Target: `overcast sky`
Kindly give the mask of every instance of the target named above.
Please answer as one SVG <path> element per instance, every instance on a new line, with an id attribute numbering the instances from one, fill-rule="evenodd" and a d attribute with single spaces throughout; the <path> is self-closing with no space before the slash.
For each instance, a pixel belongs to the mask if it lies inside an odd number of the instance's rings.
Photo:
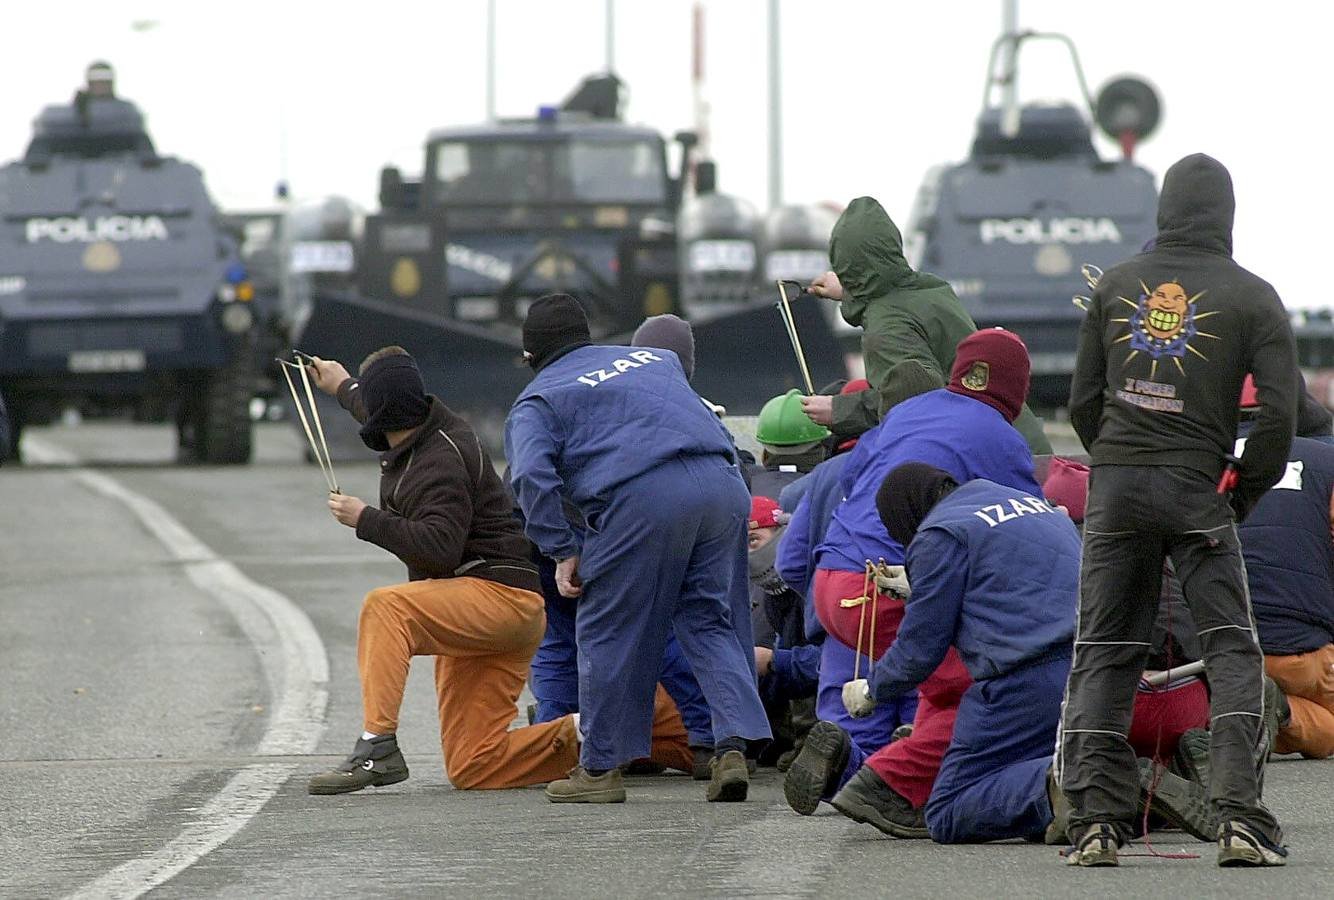
<path id="1" fill-rule="evenodd" d="M 423 136 L 434 127 L 480 121 L 485 117 L 485 0 L 357 3 L 233 0 L 227 3 L 169 3 L 158 0 L 68 1 L 6 9 L 5 50 L 0 55 L 0 160 L 21 154 L 32 118 L 45 103 L 69 99 L 90 59 L 105 58 L 115 64 L 120 94 L 141 104 L 159 150 L 199 163 L 218 202 L 229 208 L 269 206 L 274 184 L 284 175 L 301 199 L 339 193 L 373 209 L 379 167 L 389 161 L 419 171 Z M 1076 41 L 1092 89 L 1116 75 L 1134 72 L 1151 80 L 1163 94 L 1165 114 L 1159 133 L 1142 148 L 1138 158 L 1158 174 L 1187 152 L 1207 151 L 1230 167 L 1237 189 L 1236 258 L 1274 283 L 1290 306 L 1333 304 L 1317 277 L 1328 249 L 1323 225 L 1334 197 L 1326 159 L 1331 149 L 1330 103 L 1334 66 L 1320 5 L 1291 0 L 1240 2 L 1019 0 L 1021 27 L 1066 32 Z M 1000 0 L 922 3 L 891 0 L 783 0 L 782 11 L 785 200 L 845 202 L 863 193 L 876 196 L 903 221 L 928 166 L 965 156 L 981 98 L 987 53 L 1001 26 Z M 766 199 L 766 0 L 706 0 L 708 93 L 721 188 L 764 206 Z M 541 103 L 558 102 L 581 76 L 604 67 L 603 0 L 498 0 L 497 106 L 501 115 L 528 115 Z M 669 133 L 692 125 L 690 42 L 691 0 L 619 0 L 616 9 L 616 70 L 630 83 L 630 118 Z M 1027 98 L 1075 98 L 1076 85 L 1067 62 L 1055 48 L 1033 47 L 1021 62 L 1021 94 Z"/>

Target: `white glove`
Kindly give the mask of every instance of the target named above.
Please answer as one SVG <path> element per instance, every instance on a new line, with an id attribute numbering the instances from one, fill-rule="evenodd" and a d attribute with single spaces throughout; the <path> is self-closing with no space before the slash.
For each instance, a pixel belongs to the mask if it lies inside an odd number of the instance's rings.
<path id="1" fill-rule="evenodd" d="M 905 568 L 901 565 L 881 566 L 877 571 L 874 580 L 877 588 L 881 593 L 886 594 L 896 599 L 905 601 L 911 598 L 911 588 L 908 581 Z"/>
<path id="2" fill-rule="evenodd" d="M 842 690 L 842 699 L 847 712 L 854 718 L 863 718 L 871 715 L 877 705 L 875 699 L 871 696 L 868 680 L 864 678 L 846 682 Z"/>

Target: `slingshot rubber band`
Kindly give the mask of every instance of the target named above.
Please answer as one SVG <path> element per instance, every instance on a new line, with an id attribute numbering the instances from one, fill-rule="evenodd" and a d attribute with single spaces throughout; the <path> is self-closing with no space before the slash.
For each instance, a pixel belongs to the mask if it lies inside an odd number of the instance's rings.
<path id="1" fill-rule="evenodd" d="M 299 418 L 313 455 L 320 469 L 330 493 L 340 493 L 328 454 L 327 443 L 321 454 L 321 446 L 317 444 L 305 411 L 288 368 L 301 368 L 303 373 L 303 382 L 310 401 L 311 416 L 315 418 L 318 428 L 319 422 L 318 413 L 308 379 L 304 371 L 304 366 L 285 360 L 279 359 L 280 364 Z M 321 442 L 323 442 L 323 434 L 321 429 Z"/>

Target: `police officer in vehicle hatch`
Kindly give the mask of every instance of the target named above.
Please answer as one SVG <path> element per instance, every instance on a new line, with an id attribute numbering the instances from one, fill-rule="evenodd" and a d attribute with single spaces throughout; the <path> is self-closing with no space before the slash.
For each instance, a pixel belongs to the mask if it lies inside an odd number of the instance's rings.
<path id="1" fill-rule="evenodd" d="M 527 534 L 545 555 L 557 561 L 557 584 L 563 596 L 580 598 L 577 626 L 582 743 L 579 767 L 546 789 L 552 802 L 622 802 L 626 798 L 618 765 L 649 755 L 655 689 L 668 636 L 673 627 L 713 713 L 715 752 L 707 798 L 712 801 L 743 801 L 748 793 L 746 742 L 772 737 L 755 682 L 748 593 L 747 529 L 750 501 L 728 432 L 695 394 L 676 355 L 667 350 L 593 345 L 585 312 L 573 297 L 555 293 L 534 301 L 523 327 L 525 357 L 538 374 L 512 407 L 505 428 L 513 489 L 525 516 Z M 562 496 L 576 505 L 588 525 L 581 544 L 561 509 Z"/>

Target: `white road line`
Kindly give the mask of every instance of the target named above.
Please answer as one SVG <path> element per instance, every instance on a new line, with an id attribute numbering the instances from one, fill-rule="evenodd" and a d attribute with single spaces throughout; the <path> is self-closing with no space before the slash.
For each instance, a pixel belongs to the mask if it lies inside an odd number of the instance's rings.
<path id="1" fill-rule="evenodd" d="M 222 604 L 235 618 L 260 657 L 273 701 L 268 724 L 256 751 L 260 755 L 302 755 L 313 753 L 324 730 L 328 693 L 328 662 L 323 644 L 308 616 L 287 597 L 246 577 L 235 565 L 221 558 L 153 500 L 130 490 L 108 475 L 78 466 L 78 459 L 64 449 L 27 434 L 24 454 L 34 462 L 71 465 L 77 481 L 89 490 L 124 504 L 181 565 L 192 583 Z M 297 767 L 289 763 L 258 763 L 243 767 L 202 807 L 179 835 L 161 848 L 116 867 L 69 896 L 73 898 L 135 898 L 171 879 L 228 840 L 262 809 Z"/>

